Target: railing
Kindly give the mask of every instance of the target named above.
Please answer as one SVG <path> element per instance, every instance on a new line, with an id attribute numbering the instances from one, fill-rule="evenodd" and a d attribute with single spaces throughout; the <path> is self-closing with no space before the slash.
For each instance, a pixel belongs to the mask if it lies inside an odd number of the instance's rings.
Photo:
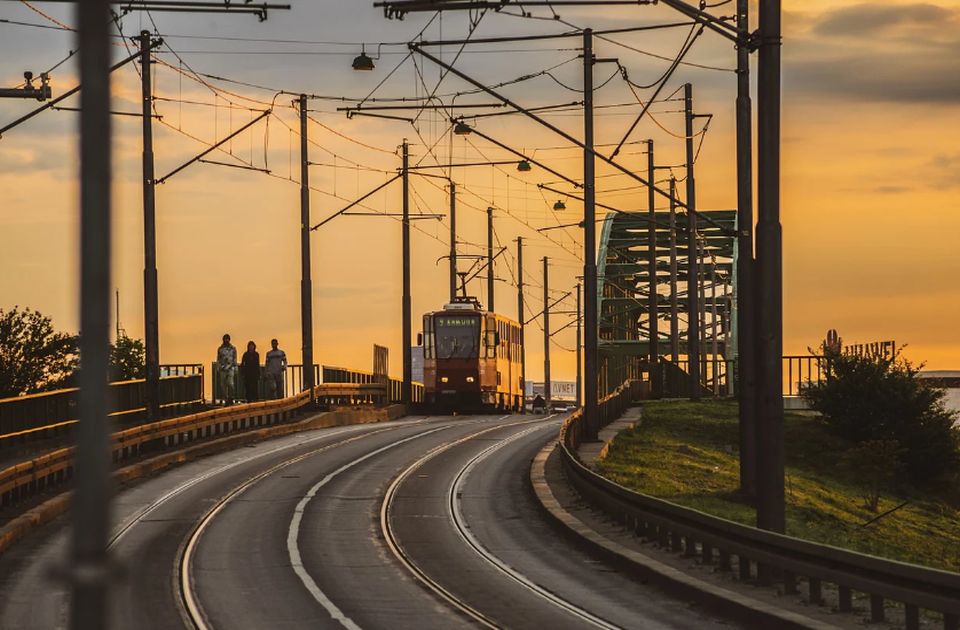
<path id="1" fill-rule="evenodd" d="M 323 383 L 375 383 L 373 372 L 362 371 L 330 366 L 323 366 L 322 371 Z M 389 401 L 393 403 L 401 402 L 403 380 L 391 378 L 388 381 Z M 423 401 L 424 384 L 413 382 L 411 392 L 412 398 L 411 402 L 418 403 Z"/>
<path id="2" fill-rule="evenodd" d="M 312 407 L 310 390 L 283 399 L 243 404 L 220 408 L 158 422 L 140 425 L 113 433 L 111 437 L 112 460 L 116 463 L 132 460 L 146 452 L 179 447 L 203 440 L 286 422 L 302 409 Z M 72 478 L 75 448 L 63 448 L 0 471 L 0 508 L 15 503 L 50 486 L 66 483 Z M 313 400 L 323 403 L 347 397 L 371 396 L 384 391 L 380 384 L 359 384 L 333 383 L 317 386 L 313 392 Z"/>
<path id="3" fill-rule="evenodd" d="M 147 449 L 154 450 L 183 445 L 198 440 L 285 421 L 296 411 L 310 403 L 310 391 L 294 397 L 275 401 L 248 404 L 212 410 L 159 422 L 145 424 L 113 433 L 111 437 L 112 458 L 115 463 L 135 458 Z M 48 486 L 64 483 L 72 477 L 75 448 L 63 448 L 0 471 L 0 507 L 18 502 L 27 496 Z"/>
<path id="4" fill-rule="evenodd" d="M 371 385 L 377 383 L 372 372 L 339 367 L 314 365 L 314 378 L 316 384 L 343 383 Z M 341 405 L 397 403 L 401 402 L 402 380 L 390 378 L 387 385 L 387 400 L 373 388 L 367 388 L 363 395 L 347 396 L 337 400 L 330 400 L 328 404 Z M 303 390 L 303 366 L 299 364 L 289 364 L 283 376 L 283 390 L 286 397 L 294 396 Z M 223 400 L 220 373 L 215 362 L 211 367 L 214 402 Z M 245 384 L 239 373 L 234 378 L 234 400 L 246 400 Z M 423 402 L 423 384 L 414 382 L 412 388 L 412 402 Z M 258 398 L 265 399 L 270 397 L 265 384 L 265 380 L 261 377 L 259 385 L 260 389 Z"/>
<path id="5" fill-rule="evenodd" d="M 797 578 L 806 577 L 810 603 L 823 603 L 823 582 L 837 584 L 840 612 L 851 612 L 853 590 L 869 595 L 872 622 L 883 622 L 886 599 L 904 603 L 907 630 L 919 629 L 919 610 L 924 609 L 942 613 L 945 630 L 956 630 L 960 624 L 960 574 L 937 570 L 880 558 L 753 528 L 630 490 L 597 474 L 582 463 L 577 454 L 582 434 L 582 418 L 578 411 L 567 420 L 562 430 L 559 446 L 562 463 L 567 477 L 584 499 L 619 519 L 639 535 L 675 552 L 701 557 L 704 564 L 714 564 L 722 571 L 732 571 L 735 557 L 741 581 L 751 580 L 755 566 L 757 575 L 768 582 L 776 575 L 786 594 L 798 593 Z M 621 388 L 613 396 L 628 396 Z"/>
<path id="6" fill-rule="evenodd" d="M 827 361 L 826 357 L 815 355 L 783 355 L 782 363 L 783 395 L 788 396 L 797 396 L 801 394 L 802 386 L 808 383 L 819 384 L 826 377 Z M 736 395 L 737 369 L 737 360 L 707 357 L 701 361 L 702 395 L 732 396 Z M 686 397 L 690 395 L 689 372 L 689 361 L 685 359 L 671 360 L 661 357 L 663 371 L 662 376 L 665 394 L 669 397 Z"/>
<path id="7" fill-rule="evenodd" d="M 802 386 L 808 383 L 818 384 L 825 378 L 827 370 L 827 360 L 824 356 L 812 355 L 785 355 L 783 361 L 784 395 L 791 396 L 800 395 Z"/>
<path id="8" fill-rule="evenodd" d="M 78 388 L 70 388 L 48 392 L 10 398 L 0 400 L 0 447 L 12 443 L 34 439 L 69 429 L 77 420 Z M 160 398 L 161 410 L 166 416 L 180 412 L 191 406 L 203 403 L 203 371 L 200 365 L 161 366 L 161 374 L 169 367 L 169 373 L 176 374 L 160 378 Z M 109 403 L 108 411 L 112 417 L 127 423 L 142 417 L 146 410 L 145 379 L 111 383 L 109 387 Z"/>

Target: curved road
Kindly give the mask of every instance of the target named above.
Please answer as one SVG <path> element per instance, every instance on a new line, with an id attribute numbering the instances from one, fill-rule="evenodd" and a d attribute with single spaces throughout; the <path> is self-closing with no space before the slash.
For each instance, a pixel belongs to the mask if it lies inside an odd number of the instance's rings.
<path id="1" fill-rule="evenodd" d="M 525 628 L 677 628 L 725 626 L 652 588 L 632 581 L 557 537 L 541 514 L 529 488 L 529 468 L 533 455 L 557 433 L 559 417 L 476 416 L 407 419 L 390 423 L 328 429 L 284 437 L 190 463 L 121 492 L 117 498 L 113 556 L 124 567 L 112 600 L 114 627 L 251 629 L 274 628 L 443 628 L 467 626 Z M 48 528 L 0 560 L 0 628 L 66 628 L 67 599 L 63 585 L 50 578 L 68 545 L 63 524 Z"/>

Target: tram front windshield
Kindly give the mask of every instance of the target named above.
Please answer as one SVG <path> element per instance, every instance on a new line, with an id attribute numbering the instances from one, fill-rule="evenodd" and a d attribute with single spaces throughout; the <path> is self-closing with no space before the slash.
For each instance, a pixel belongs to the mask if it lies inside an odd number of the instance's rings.
<path id="1" fill-rule="evenodd" d="M 479 317 L 453 316 L 438 316 L 435 321 L 435 329 L 438 359 L 470 359 L 478 357 L 480 335 L 479 326 Z"/>

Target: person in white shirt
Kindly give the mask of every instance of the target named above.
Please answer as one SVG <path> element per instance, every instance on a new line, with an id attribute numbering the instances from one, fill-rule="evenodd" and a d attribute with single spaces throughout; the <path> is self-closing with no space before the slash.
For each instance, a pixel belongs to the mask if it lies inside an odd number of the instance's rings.
<path id="1" fill-rule="evenodd" d="M 271 342 L 272 349 L 266 353 L 265 360 L 265 371 L 268 388 L 274 398 L 282 398 L 284 393 L 283 379 L 285 370 L 287 366 L 287 359 L 284 351 L 278 348 L 278 339 L 272 339 Z"/>

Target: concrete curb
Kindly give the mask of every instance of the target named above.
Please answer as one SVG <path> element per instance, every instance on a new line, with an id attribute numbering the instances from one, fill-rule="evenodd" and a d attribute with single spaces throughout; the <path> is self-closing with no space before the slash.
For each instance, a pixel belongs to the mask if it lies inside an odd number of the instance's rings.
<path id="1" fill-rule="evenodd" d="M 602 557 L 620 570 L 642 581 L 655 584 L 675 597 L 694 601 L 709 610 L 724 617 L 758 628 L 795 628 L 823 630 L 837 627 L 769 604 L 746 595 L 702 580 L 619 543 L 601 534 L 568 511 L 551 487 L 551 483 L 566 483 L 560 465 L 560 455 L 555 443 L 550 443 L 536 455 L 531 466 L 530 477 L 533 491 L 540 505 L 553 525 L 568 538 L 591 553 Z"/>
<path id="2" fill-rule="evenodd" d="M 230 450 L 238 447 L 272 438 L 315 429 L 360 424 L 387 422 L 404 416 L 406 409 L 401 405 L 393 405 L 380 409 L 354 408 L 319 413 L 297 422 L 260 428 L 189 446 L 180 450 L 165 453 L 115 470 L 112 474 L 113 480 L 121 486 L 144 477 L 202 457 Z M 68 511 L 73 492 L 64 491 L 25 512 L 0 528 L 0 557 L 15 543 L 37 528 L 55 519 Z"/>

